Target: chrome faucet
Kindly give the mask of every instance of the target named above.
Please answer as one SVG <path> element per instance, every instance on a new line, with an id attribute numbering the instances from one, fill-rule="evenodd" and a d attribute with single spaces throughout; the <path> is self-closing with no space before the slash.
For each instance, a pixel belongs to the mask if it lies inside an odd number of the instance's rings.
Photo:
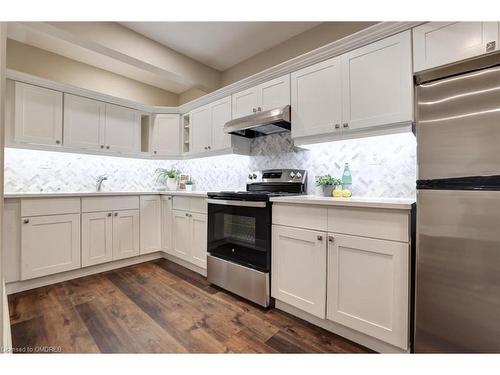
<path id="1" fill-rule="evenodd" d="M 100 175 L 96 180 L 96 191 L 99 192 L 101 191 L 103 181 L 104 181 L 108 179 L 106 175 Z"/>

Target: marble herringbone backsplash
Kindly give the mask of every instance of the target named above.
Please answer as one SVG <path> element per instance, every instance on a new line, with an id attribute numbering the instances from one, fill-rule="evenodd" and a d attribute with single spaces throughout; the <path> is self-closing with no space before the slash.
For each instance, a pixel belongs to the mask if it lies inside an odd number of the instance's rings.
<path id="1" fill-rule="evenodd" d="M 302 150 L 294 147 L 289 132 L 252 140 L 252 156 L 228 155 L 189 160 L 171 161 L 148 160 L 18 149 L 5 149 L 5 192 L 69 191 L 74 192 L 93 191 L 96 177 L 102 174 L 109 176 L 102 189 L 113 191 L 137 191 L 152 190 L 161 186 L 156 182 L 154 171 L 159 167 L 174 167 L 192 175 L 197 190 L 239 190 L 245 188 L 246 177 L 249 171 L 273 168 L 299 168 L 309 170 L 308 192 L 313 195 L 317 190 L 314 185 L 314 176 L 329 173 L 340 178 L 344 162 L 349 162 L 353 178 L 353 191 L 355 195 L 369 197 L 396 197 L 415 198 L 416 162 L 416 142 L 414 136 L 410 133 L 340 141 L 315 146 L 310 150 Z"/>

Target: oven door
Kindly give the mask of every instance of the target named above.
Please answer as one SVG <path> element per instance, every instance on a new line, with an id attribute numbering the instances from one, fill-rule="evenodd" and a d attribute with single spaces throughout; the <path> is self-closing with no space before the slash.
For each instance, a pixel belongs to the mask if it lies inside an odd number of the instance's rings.
<path id="1" fill-rule="evenodd" d="M 267 202 L 241 201 L 234 200 L 208 199 L 208 252 L 213 256 L 264 272 L 269 272 L 271 256 L 270 252 L 271 244 L 271 204 Z"/>

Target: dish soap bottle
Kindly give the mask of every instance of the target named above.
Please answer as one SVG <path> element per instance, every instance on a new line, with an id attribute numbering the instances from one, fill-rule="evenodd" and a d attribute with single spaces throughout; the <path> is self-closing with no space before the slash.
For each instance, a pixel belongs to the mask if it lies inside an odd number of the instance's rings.
<path id="1" fill-rule="evenodd" d="M 343 173 L 342 178 L 342 186 L 343 190 L 342 191 L 342 196 L 346 198 L 351 197 L 352 193 L 352 178 L 349 166 L 347 162 L 345 164 Z"/>

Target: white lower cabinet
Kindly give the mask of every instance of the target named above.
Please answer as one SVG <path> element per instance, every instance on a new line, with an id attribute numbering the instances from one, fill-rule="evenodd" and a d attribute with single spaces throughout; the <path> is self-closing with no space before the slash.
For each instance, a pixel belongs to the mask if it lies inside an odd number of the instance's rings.
<path id="1" fill-rule="evenodd" d="M 169 253 L 172 249 L 173 243 L 173 227 L 172 204 L 172 196 L 161 196 L 161 222 L 162 250 Z"/>
<path id="2" fill-rule="evenodd" d="M 408 287 L 409 245 L 405 243 L 339 234 L 329 234 L 328 259 L 327 314 L 327 319 L 331 320 L 406 350 L 408 339 Z"/>
<path id="3" fill-rule="evenodd" d="M 272 297 L 287 303 L 320 318 L 325 319 L 326 301 L 326 248 L 326 233 L 322 232 L 275 225 L 273 225 L 272 232 Z"/>
<path id="4" fill-rule="evenodd" d="M 82 240 L 81 244 L 82 252 L 82 266 L 84 267 L 107 262 L 113 260 L 113 248 L 112 244 L 113 222 L 112 212 L 97 212 L 93 213 L 82 213 Z"/>
<path id="5" fill-rule="evenodd" d="M 202 268 L 206 268 L 207 234 L 207 214 L 194 213 L 178 210 L 173 210 L 172 219 L 173 217 L 173 245 L 172 249 L 169 253 L 179 258 L 196 265 Z"/>
<path id="6" fill-rule="evenodd" d="M 162 240 L 161 236 L 162 228 L 161 222 L 162 218 L 161 211 L 161 201 L 159 195 L 144 195 L 140 197 L 140 253 L 143 254 L 154 252 L 161 250 L 162 244 Z"/>
<path id="7" fill-rule="evenodd" d="M 80 214 L 66 214 L 64 215 L 54 215 L 31 217 L 23 217 L 21 229 L 21 280 L 25 280 L 80 268 L 81 264 L 80 259 Z"/>
<path id="8" fill-rule="evenodd" d="M 117 211 L 113 213 L 113 259 L 116 260 L 139 255 L 140 251 L 140 245 L 139 238 L 140 234 L 139 223 L 139 210 L 126 210 L 122 211 Z"/>

